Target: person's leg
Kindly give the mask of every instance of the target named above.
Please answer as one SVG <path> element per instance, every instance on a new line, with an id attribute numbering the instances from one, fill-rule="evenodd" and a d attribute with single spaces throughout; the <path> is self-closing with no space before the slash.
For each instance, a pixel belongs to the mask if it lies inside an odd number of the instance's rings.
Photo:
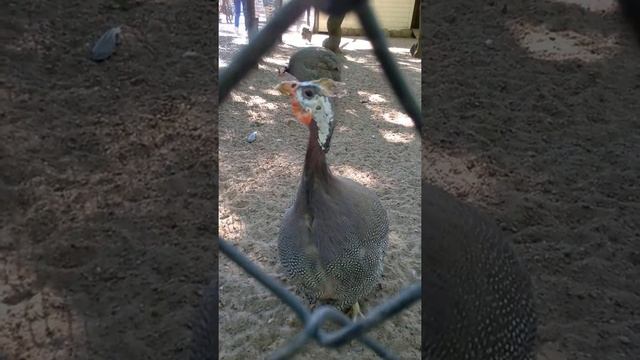
<path id="1" fill-rule="evenodd" d="M 244 12 L 245 22 L 245 30 L 248 34 L 249 30 L 249 22 L 250 14 L 248 13 L 247 2 L 248 1 L 256 1 L 254 0 L 242 0 L 243 14 Z M 254 7 L 255 9 L 255 4 Z"/>
<path id="2" fill-rule="evenodd" d="M 236 31 L 238 30 L 239 26 L 239 20 L 240 14 L 241 8 L 240 10 L 241 4 L 241 0 L 234 0 L 234 24 Z"/>

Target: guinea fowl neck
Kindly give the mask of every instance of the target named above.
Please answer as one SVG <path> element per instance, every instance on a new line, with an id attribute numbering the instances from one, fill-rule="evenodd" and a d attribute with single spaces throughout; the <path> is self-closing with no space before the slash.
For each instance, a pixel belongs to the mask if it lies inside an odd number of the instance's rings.
<path id="1" fill-rule="evenodd" d="M 326 162 L 326 158 L 325 153 L 322 149 L 318 141 L 318 128 L 313 120 L 309 126 L 309 134 L 308 145 L 305 159 L 303 177 L 303 183 L 308 186 L 315 181 L 319 181 L 326 184 L 332 177 L 330 170 Z"/>

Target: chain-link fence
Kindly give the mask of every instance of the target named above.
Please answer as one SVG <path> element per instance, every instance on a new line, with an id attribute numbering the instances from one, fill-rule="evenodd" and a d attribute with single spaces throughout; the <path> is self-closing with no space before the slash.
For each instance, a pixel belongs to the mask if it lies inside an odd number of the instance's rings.
<path id="1" fill-rule="evenodd" d="M 223 253 L 272 292 L 293 310 L 304 325 L 304 329 L 286 345 L 272 354 L 271 359 L 287 359 L 301 350 L 306 343 L 313 339 L 322 346 L 331 347 L 339 347 L 354 339 L 363 343 L 384 359 L 398 359 L 395 355 L 376 341 L 365 335 L 366 332 L 417 301 L 421 296 L 421 283 L 413 284 L 402 290 L 393 298 L 369 311 L 364 319 L 354 322 L 335 308 L 330 306 L 320 306 L 312 312 L 293 294 L 262 270 L 233 246 L 222 239 L 218 238 L 219 249 Z M 355 11 L 389 82 L 404 109 L 412 119 L 419 134 L 421 134 L 423 124 L 419 105 L 408 86 L 389 50 L 382 30 L 379 26 L 371 8 L 366 0 L 292 0 L 280 8 L 262 30 L 251 39 L 250 43 L 239 51 L 224 71 L 220 74 L 219 85 L 220 103 L 224 100 L 230 92 L 241 80 L 275 44 L 283 33 L 311 6 L 332 15 L 341 15 L 351 11 Z M 327 332 L 321 328 L 327 319 L 338 323 L 343 327 L 332 332 Z"/>

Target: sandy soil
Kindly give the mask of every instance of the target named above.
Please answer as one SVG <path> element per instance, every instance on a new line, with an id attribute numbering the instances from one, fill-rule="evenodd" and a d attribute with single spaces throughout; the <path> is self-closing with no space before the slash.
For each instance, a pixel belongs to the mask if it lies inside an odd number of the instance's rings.
<path id="1" fill-rule="evenodd" d="M 200 297 L 200 290 L 217 268 L 213 247 L 216 195 L 212 178 L 216 149 L 215 107 L 212 98 L 216 21 L 214 5 L 206 1 L 152 1 L 8 2 L 2 2 L 2 44 L 0 153 L 0 359 L 186 359 L 190 335 L 188 324 Z M 98 65 L 87 60 L 88 44 L 111 26 L 123 25 L 123 43 L 114 58 Z M 117 3 L 132 5 L 126 9 L 113 8 Z"/>
<path id="2" fill-rule="evenodd" d="M 220 107 L 220 233 L 247 254 L 273 277 L 283 274 L 277 258 L 277 236 L 282 216 L 292 200 L 298 185 L 305 153 L 308 130 L 293 120 L 287 100 L 271 89 L 281 80 L 277 77 L 277 67 L 285 65 L 293 51 L 305 45 L 299 34 L 289 33 L 284 38 L 285 44 L 278 47 L 261 61 L 259 68 L 252 72 Z M 364 302 L 364 312 L 420 278 L 420 141 L 407 116 L 402 113 L 366 41 L 358 38 L 343 38 L 346 67 L 342 76 L 350 95 L 339 100 L 336 118 L 338 122 L 328 159 L 333 170 L 340 175 L 347 176 L 375 190 L 388 210 L 390 221 L 390 249 L 381 290 L 373 293 Z M 284 344 L 302 329 L 292 311 L 225 257 L 220 262 L 220 359 L 262 359 Z M 420 306 L 418 303 L 370 334 L 400 355 L 401 359 L 417 359 L 420 355 Z M 376 356 L 357 342 L 337 351 L 321 348 L 311 343 L 299 358 L 328 359 L 370 359 Z M 420 61 L 409 56 L 410 39 L 392 39 L 391 46 L 414 90 L 418 95 L 420 78 Z M 226 64 L 245 41 L 233 35 L 233 25 L 220 24 L 220 64 Z M 254 130 L 258 132 L 257 140 L 250 144 L 244 139 Z M 313 44 L 319 46 L 325 36 L 314 36 Z"/>
<path id="3" fill-rule="evenodd" d="M 540 317 L 539 338 L 541 359 L 636 359 L 640 351 L 640 239 L 639 203 L 640 154 L 640 52 L 619 15 L 603 5 L 592 10 L 569 2 L 493 1 L 428 1 L 424 13 L 425 52 L 422 97 L 427 123 L 422 173 L 431 181 L 447 188 L 461 198 L 475 203 L 493 215 L 514 243 L 533 276 Z"/>

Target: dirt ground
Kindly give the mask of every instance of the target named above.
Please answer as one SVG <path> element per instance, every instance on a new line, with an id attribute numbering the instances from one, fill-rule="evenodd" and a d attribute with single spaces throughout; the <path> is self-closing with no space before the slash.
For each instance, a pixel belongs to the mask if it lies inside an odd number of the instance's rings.
<path id="1" fill-rule="evenodd" d="M 232 93 L 228 101 L 220 106 L 220 214 L 220 234 L 238 247 L 269 274 L 278 277 L 284 275 L 277 258 L 277 239 L 281 219 L 294 197 L 301 175 L 309 130 L 293 119 L 288 98 L 279 95 L 273 88 L 278 84 L 277 67 L 287 65 L 289 56 L 297 49 L 306 45 L 293 25 L 292 32 L 285 34 L 284 42 L 262 60 L 259 66 Z M 364 312 L 381 303 L 409 284 L 420 280 L 420 141 L 409 118 L 403 113 L 384 77 L 367 41 L 361 38 L 343 38 L 346 67 L 342 79 L 347 85 L 348 95 L 337 100 L 337 124 L 328 158 L 332 170 L 339 175 L 347 176 L 375 190 L 388 211 L 390 222 L 390 248 L 385 263 L 385 273 L 380 291 L 374 291 L 364 302 Z M 290 309 L 228 259 L 220 257 L 220 359 L 263 359 L 286 343 L 303 328 Z M 420 357 L 420 305 L 416 304 L 371 332 L 371 336 L 390 348 L 403 359 L 416 359 Z M 298 357 L 312 359 L 373 359 L 375 354 L 358 343 L 353 343 L 339 350 L 323 349 L 311 342 Z M 418 96 L 421 70 L 420 59 L 410 58 L 409 49 L 414 39 L 390 39 L 390 45 L 412 87 Z M 232 26 L 225 23 L 220 26 L 220 62 L 223 67 L 247 40 L 234 34 Z M 253 131 L 257 131 L 257 140 L 249 144 L 245 138 Z M 314 35 L 313 44 L 318 47 L 326 36 Z"/>
<path id="2" fill-rule="evenodd" d="M 216 8 L 210 1 L 86 1 L 74 2 L 8 1 L 1 3 L 2 42 L 0 168 L 0 359 L 186 359 L 190 337 L 189 322 L 200 299 L 201 289 L 217 269 L 213 238 L 217 196 L 213 182 L 216 156 L 215 59 Z M 123 42 L 115 56 L 100 65 L 87 60 L 88 46 L 111 26 L 122 25 Z"/>
<path id="3" fill-rule="evenodd" d="M 477 204 L 494 216 L 513 242 L 533 277 L 540 320 L 539 333 L 540 359 L 637 359 L 640 352 L 640 190 L 640 102 L 640 53 L 632 36 L 617 12 L 597 1 L 591 10 L 574 1 L 562 2 L 434 0 L 426 2 L 422 17 L 425 45 L 422 96 L 427 128 L 422 171 L 427 179 L 448 189 L 461 198 Z"/>

